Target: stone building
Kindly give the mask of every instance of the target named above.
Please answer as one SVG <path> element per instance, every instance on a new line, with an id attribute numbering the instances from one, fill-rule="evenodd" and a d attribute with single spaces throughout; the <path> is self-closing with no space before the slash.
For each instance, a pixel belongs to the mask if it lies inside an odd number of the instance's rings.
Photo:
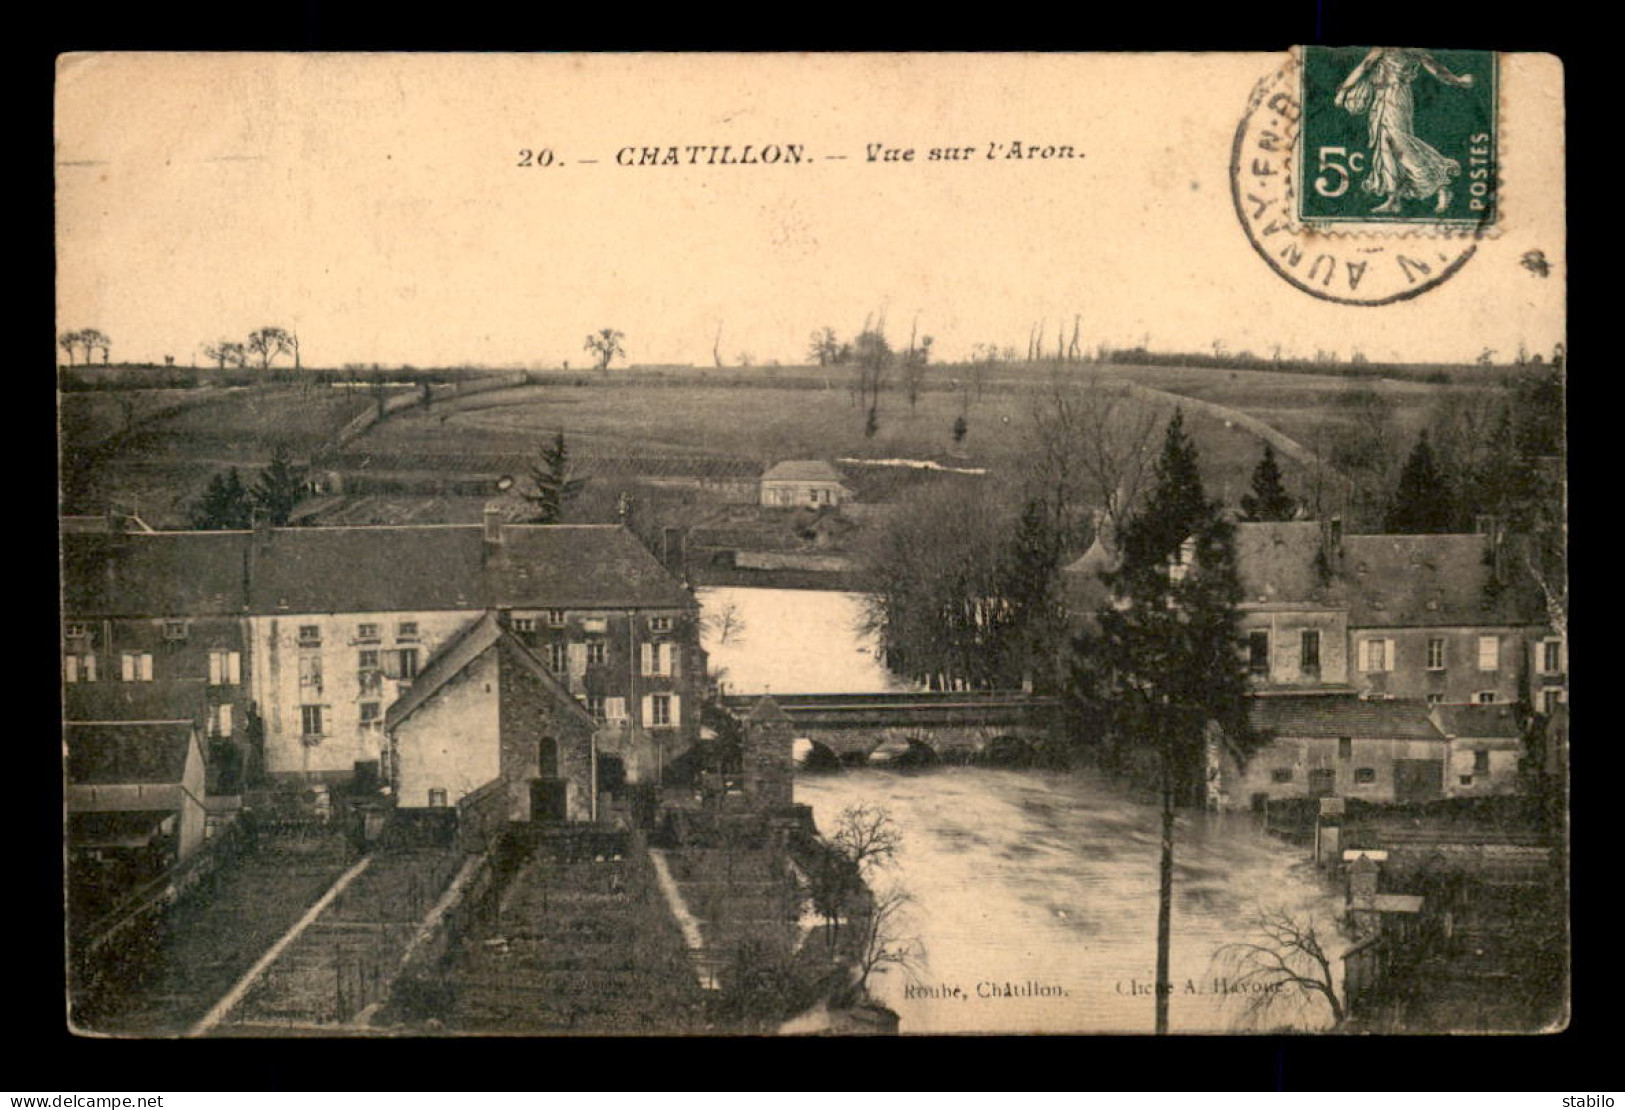
<path id="1" fill-rule="evenodd" d="M 763 474 L 760 481 L 760 504 L 764 507 L 838 507 L 851 496 L 835 466 L 821 460 L 789 460 L 777 463 Z"/>

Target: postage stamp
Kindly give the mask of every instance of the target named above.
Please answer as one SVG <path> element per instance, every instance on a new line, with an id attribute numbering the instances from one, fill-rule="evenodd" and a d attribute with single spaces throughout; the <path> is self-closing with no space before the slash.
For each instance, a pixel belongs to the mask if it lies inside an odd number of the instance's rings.
<path id="1" fill-rule="evenodd" d="M 1254 250 L 1282 279 L 1315 298 L 1350 305 L 1384 305 L 1414 298 L 1446 282 L 1472 258 L 1497 214 L 1494 113 L 1496 61 L 1490 52 L 1307 48 L 1301 50 L 1255 87 L 1232 148 L 1231 185 L 1237 215 Z M 1446 92 L 1460 94 L 1463 104 L 1443 104 L 1444 97 L 1416 93 L 1417 73 Z"/>
<path id="2" fill-rule="evenodd" d="M 1310 46 L 1303 49 L 1299 83 L 1303 117 L 1299 137 L 1298 217 L 1305 221 L 1483 226 L 1493 222 L 1496 214 L 1497 119 L 1496 60 L 1494 52 L 1473 50 L 1437 51 L 1383 47 L 1326 48 Z"/>

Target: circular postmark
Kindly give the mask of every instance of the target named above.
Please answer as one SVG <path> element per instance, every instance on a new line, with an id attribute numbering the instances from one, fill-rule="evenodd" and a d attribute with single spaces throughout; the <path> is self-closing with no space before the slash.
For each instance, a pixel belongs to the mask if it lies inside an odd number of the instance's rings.
<path id="1" fill-rule="evenodd" d="M 1296 216 L 1293 181 L 1303 112 L 1295 57 L 1256 86 L 1235 134 L 1230 170 L 1232 195 L 1238 219 L 1254 250 L 1282 279 L 1311 296 L 1336 303 L 1359 306 L 1378 306 L 1414 298 L 1447 281 L 1474 256 L 1483 228 L 1442 226 L 1403 230 L 1364 226 L 1352 231 L 1303 223 Z"/>

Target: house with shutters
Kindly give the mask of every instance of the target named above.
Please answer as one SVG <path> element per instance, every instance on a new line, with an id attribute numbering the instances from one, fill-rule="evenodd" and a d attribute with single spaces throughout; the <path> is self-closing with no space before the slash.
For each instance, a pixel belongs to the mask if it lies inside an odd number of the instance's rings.
<path id="1" fill-rule="evenodd" d="M 361 764 L 383 764 L 387 709 L 409 691 L 429 659 L 488 612 L 498 612 L 590 716 L 655 732 L 666 750 L 686 747 L 698 733 L 694 711 L 705 680 L 697 601 L 625 528 L 615 525 L 510 525 L 488 512 L 482 524 L 319 528 L 262 528 L 247 532 L 64 534 L 65 677 L 73 681 L 137 683 L 183 677 L 220 681 L 233 704 L 231 728 L 248 716 L 263 754 L 263 773 L 272 780 L 343 781 Z M 95 655 L 95 663 L 69 662 L 82 653 Z"/>
<path id="2" fill-rule="evenodd" d="M 1349 535 L 1342 539 L 1335 569 L 1348 590 L 1351 681 L 1367 697 L 1410 699 L 1433 705 L 1508 705 L 1566 696 L 1544 694 L 1543 685 L 1559 690 L 1566 659 L 1561 643 L 1549 635 L 1545 610 L 1507 560 L 1502 540 L 1492 527 L 1483 534 Z M 1538 671 L 1549 663 L 1555 666 L 1550 684 L 1538 681 Z"/>
<path id="3" fill-rule="evenodd" d="M 72 718 L 83 704 L 96 706 L 98 719 L 150 719 L 146 704 L 183 702 L 187 719 L 197 718 L 203 732 L 211 794 L 235 794 L 264 767 L 261 739 L 251 686 L 245 533 L 163 533 L 145 529 L 127 530 L 116 516 L 105 529 L 66 531 L 62 538 L 63 578 L 62 670 L 67 712 Z"/>

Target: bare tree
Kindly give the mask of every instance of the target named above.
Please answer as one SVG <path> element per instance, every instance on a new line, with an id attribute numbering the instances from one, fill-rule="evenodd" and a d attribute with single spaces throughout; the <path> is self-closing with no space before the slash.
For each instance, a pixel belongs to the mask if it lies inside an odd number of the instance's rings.
<path id="1" fill-rule="evenodd" d="M 722 369 L 724 364 L 720 354 L 720 344 L 723 328 L 723 321 L 719 320 L 713 343 L 713 360 L 715 368 Z"/>
<path id="2" fill-rule="evenodd" d="M 1249 926 L 1256 939 L 1226 944 L 1215 951 L 1214 963 L 1224 970 L 1226 988 L 1241 1001 L 1243 1021 L 1257 1024 L 1273 1014 L 1303 1017 L 1325 1005 L 1335 1023 L 1340 1024 L 1346 1016 L 1333 971 L 1334 958 L 1312 914 L 1299 917 L 1280 907 L 1258 910 Z"/>
<path id="3" fill-rule="evenodd" d="M 584 350 L 591 352 L 598 358 L 598 368 L 602 371 L 607 371 L 614 358 L 625 357 L 623 342 L 625 334 L 608 326 L 588 335 L 584 344 Z"/>
<path id="4" fill-rule="evenodd" d="M 88 365 L 91 361 L 92 352 L 98 350 L 102 352 L 104 365 L 109 361 L 111 340 L 106 334 L 95 328 L 84 329 L 77 333 L 79 345 L 83 352 L 83 361 Z"/>
<path id="5" fill-rule="evenodd" d="M 867 910 L 856 920 L 859 989 L 867 989 L 869 977 L 876 971 L 887 966 L 898 966 L 912 977 L 916 977 L 924 962 L 925 950 L 919 936 L 905 932 L 911 924 L 906 911 L 913 897 L 898 885 L 892 884 L 882 890 L 874 892 Z"/>
<path id="6" fill-rule="evenodd" d="M 80 345 L 81 337 L 81 331 L 67 331 L 60 336 L 58 343 L 69 356 L 69 366 L 74 365 L 74 355 Z"/>
<path id="7" fill-rule="evenodd" d="M 840 351 L 840 345 L 834 329 L 828 326 L 813 331 L 810 336 L 808 357 L 816 361 L 819 367 L 824 368 L 837 362 Z"/>
<path id="8" fill-rule="evenodd" d="M 848 807 L 842 811 L 830 843 L 862 873 L 866 875 L 875 868 L 891 865 L 901 845 L 901 833 L 889 811 L 884 807 L 860 804 Z"/>
<path id="9" fill-rule="evenodd" d="M 295 343 L 291 334 L 285 329 L 275 326 L 267 326 L 256 330 L 249 335 L 246 345 L 247 352 L 258 357 L 261 369 L 268 369 L 275 359 L 284 354 L 291 354 L 294 350 Z"/>
<path id="10" fill-rule="evenodd" d="M 1048 388 L 1034 397 L 1030 412 L 1031 459 L 1029 477 L 1034 497 L 1046 505 L 1053 534 L 1067 545 L 1079 541 L 1083 506 L 1093 499 L 1114 531 L 1120 530 L 1137 501 L 1151 471 L 1160 424 L 1159 412 L 1123 386 L 1105 382 L 1095 373 L 1083 378 L 1065 377 L 1053 374 Z"/>
<path id="11" fill-rule="evenodd" d="M 742 642 L 748 627 L 739 612 L 737 602 L 728 601 L 704 617 L 703 627 L 714 636 L 718 644 L 725 644 Z"/>

